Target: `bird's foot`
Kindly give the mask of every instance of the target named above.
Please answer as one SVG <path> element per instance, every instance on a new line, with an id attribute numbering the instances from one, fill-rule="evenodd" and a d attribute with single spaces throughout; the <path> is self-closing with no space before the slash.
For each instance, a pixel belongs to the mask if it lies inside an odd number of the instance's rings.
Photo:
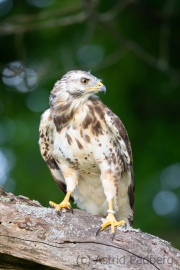
<path id="1" fill-rule="evenodd" d="M 58 213 L 60 214 L 60 210 L 64 208 L 70 210 L 71 210 L 72 214 L 73 212 L 73 210 L 70 203 L 68 202 L 70 201 L 64 200 L 59 204 L 57 204 L 51 201 L 49 202 L 50 206 L 55 208 Z"/>
<path id="2" fill-rule="evenodd" d="M 96 234 L 97 236 L 99 232 L 100 231 L 104 230 L 107 226 L 111 225 L 111 238 L 113 241 L 115 234 L 115 227 L 117 226 L 121 226 L 125 225 L 125 221 L 123 220 L 122 220 L 118 222 L 114 216 L 114 214 L 112 213 L 108 213 L 107 218 L 106 216 L 106 220 L 97 231 Z"/>

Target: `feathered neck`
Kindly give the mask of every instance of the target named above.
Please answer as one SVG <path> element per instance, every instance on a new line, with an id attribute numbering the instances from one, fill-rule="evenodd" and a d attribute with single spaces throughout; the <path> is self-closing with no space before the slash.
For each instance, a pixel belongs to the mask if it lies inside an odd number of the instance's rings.
<path id="1" fill-rule="evenodd" d="M 84 106 L 88 105 L 95 100 L 100 102 L 99 98 L 95 95 L 93 95 L 89 97 L 85 95 L 75 96 L 69 94 L 67 90 L 66 89 L 67 86 L 65 82 L 61 79 L 60 81 L 56 82 L 50 96 L 50 104 L 51 114 L 57 127 L 58 127 L 59 131 L 72 119 L 74 115 L 77 110 L 78 109 Z"/>
<path id="2" fill-rule="evenodd" d="M 66 91 L 66 87 L 65 83 L 61 80 L 57 82 L 56 82 L 50 96 L 50 105 L 51 111 L 53 115 L 62 115 L 64 114 L 69 115 L 73 114 L 76 110 L 85 104 L 89 102 L 87 101 L 99 100 L 99 97 L 95 95 L 89 96 L 91 97 L 84 95 L 71 95 Z"/>

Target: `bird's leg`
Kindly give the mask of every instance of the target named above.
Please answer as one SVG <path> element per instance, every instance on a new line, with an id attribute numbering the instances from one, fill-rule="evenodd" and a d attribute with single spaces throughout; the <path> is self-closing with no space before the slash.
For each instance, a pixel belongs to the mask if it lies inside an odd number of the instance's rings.
<path id="1" fill-rule="evenodd" d="M 115 217 L 115 215 L 114 217 L 115 211 L 113 209 L 113 200 L 109 200 L 109 209 L 107 210 L 108 214 L 106 218 L 106 220 L 101 226 L 98 230 L 96 234 L 96 236 L 99 232 L 100 231 L 104 230 L 107 226 L 111 225 L 112 239 L 113 240 L 115 233 L 115 227 L 118 226 L 122 226 L 126 223 L 124 222 L 126 221 L 122 220 L 118 222 Z"/>
<path id="2" fill-rule="evenodd" d="M 59 204 L 57 204 L 53 202 L 49 202 L 51 206 L 55 208 L 58 212 L 60 215 L 60 210 L 63 208 L 69 209 L 73 214 L 73 210 L 70 204 L 69 200 L 71 195 L 75 189 L 78 183 L 78 172 L 73 169 L 65 166 L 61 168 L 61 170 L 62 174 L 65 180 L 65 182 L 67 189 L 67 193 L 63 201 Z"/>
<path id="3" fill-rule="evenodd" d="M 71 193 L 71 191 L 67 191 L 67 193 L 63 201 L 59 204 L 57 204 L 51 201 L 49 202 L 50 206 L 54 207 L 59 213 L 61 209 L 64 208 L 70 209 L 72 212 L 73 214 L 73 210 L 69 201 Z"/>

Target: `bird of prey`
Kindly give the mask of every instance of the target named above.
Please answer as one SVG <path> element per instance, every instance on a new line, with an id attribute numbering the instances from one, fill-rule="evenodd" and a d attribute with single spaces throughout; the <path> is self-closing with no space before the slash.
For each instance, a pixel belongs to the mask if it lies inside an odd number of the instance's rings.
<path id="1" fill-rule="evenodd" d="M 43 113 L 40 124 L 40 139 L 39 141 L 41 154 L 48 166 L 57 185 L 66 195 L 63 201 L 59 204 L 50 201 L 50 205 L 59 211 L 63 208 L 71 209 L 70 198 L 72 198 L 79 208 L 88 212 L 94 215 L 98 215 L 107 218 L 98 231 L 104 229 L 111 224 L 112 240 L 115 234 L 115 226 L 131 225 L 133 220 L 134 185 L 133 174 L 131 145 L 125 128 L 120 119 L 107 107 L 106 107 L 95 94 L 101 92 L 106 92 L 106 88 L 99 79 L 94 76 L 89 72 L 74 70 L 66 73 L 60 80 L 56 82 L 50 96 L 50 108 Z"/>

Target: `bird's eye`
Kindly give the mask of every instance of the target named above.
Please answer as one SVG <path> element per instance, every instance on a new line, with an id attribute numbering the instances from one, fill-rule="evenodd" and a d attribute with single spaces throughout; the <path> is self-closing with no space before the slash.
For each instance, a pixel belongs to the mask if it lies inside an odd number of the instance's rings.
<path id="1" fill-rule="evenodd" d="M 82 84 L 87 85 L 89 81 L 89 79 L 83 78 L 82 77 L 81 82 Z"/>

